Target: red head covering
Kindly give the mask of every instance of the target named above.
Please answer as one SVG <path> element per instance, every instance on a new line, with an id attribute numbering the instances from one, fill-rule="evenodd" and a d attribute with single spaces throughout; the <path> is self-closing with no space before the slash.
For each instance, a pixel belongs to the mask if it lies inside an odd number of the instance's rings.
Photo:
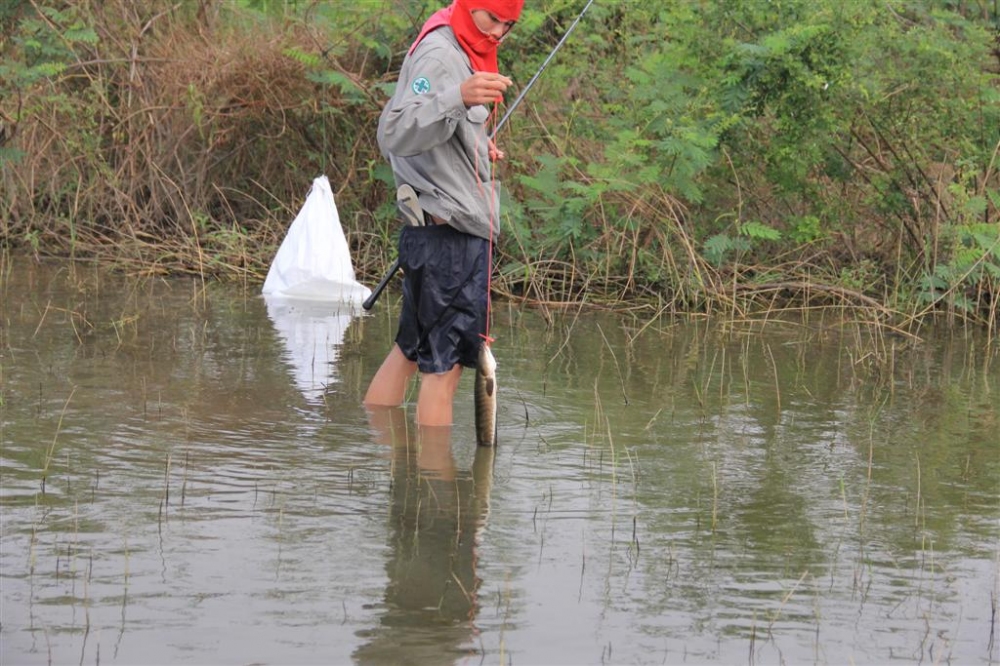
<path id="1" fill-rule="evenodd" d="M 485 10 L 501 21 L 517 21 L 525 0 L 454 0 L 453 4 L 434 13 L 423 26 L 420 33 L 410 49 L 410 54 L 422 39 L 432 30 L 445 25 L 451 26 L 461 46 L 468 56 L 474 71 L 498 72 L 497 49 L 499 42 L 479 29 L 472 16 L 472 10 L 479 9 Z"/>

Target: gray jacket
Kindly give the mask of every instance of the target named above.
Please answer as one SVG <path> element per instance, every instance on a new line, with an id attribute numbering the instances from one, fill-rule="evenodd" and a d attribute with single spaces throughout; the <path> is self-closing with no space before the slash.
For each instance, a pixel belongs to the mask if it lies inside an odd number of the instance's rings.
<path id="1" fill-rule="evenodd" d="M 460 84 L 473 73 L 468 59 L 449 27 L 444 26 L 427 34 L 403 63 L 395 92 L 381 114 L 377 135 L 380 150 L 391 164 L 397 186 L 407 183 L 417 191 L 422 209 L 463 232 L 489 239 L 491 221 L 494 238 L 499 232 L 499 183 L 491 180 L 488 146 L 489 129 L 486 124 L 489 113 L 485 106 L 466 107 L 461 99 Z"/>

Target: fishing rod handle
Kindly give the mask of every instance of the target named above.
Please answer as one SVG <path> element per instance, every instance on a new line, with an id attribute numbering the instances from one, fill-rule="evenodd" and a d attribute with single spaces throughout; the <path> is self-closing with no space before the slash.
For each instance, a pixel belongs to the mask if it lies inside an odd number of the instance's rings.
<path id="1" fill-rule="evenodd" d="M 370 310 L 395 274 L 400 269 L 400 264 L 397 258 L 387 273 L 373 290 L 371 294 L 362 304 L 364 310 Z"/>

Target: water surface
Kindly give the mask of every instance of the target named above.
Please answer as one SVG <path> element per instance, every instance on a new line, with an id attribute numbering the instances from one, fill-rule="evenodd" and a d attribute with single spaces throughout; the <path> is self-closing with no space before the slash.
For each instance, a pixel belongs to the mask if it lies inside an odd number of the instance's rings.
<path id="1" fill-rule="evenodd" d="M 576 312 L 546 313 L 497 304 L 493 334 L 502 393 L 499 445 L 495 451 L 474 446 L 471 372 L 464 377 L 452 430 L 423 432 L 413 426 L 412 407 L 366 412 L 359 401 L 393 337 L 397 302 L 386 296 L 370 315 L 332 306 L 265 301 L 251 289 L 187 279 L 129 279 L 80 265 L 15 262 L 5 267 L 0 288 L 0 661 L 4 664 L 89 663 L 318 663 L 594 664 L 605 663 L 996 663 L 1000 524 L 1000 374 L 996 352 L 975 331 L 939 331 L 914 341 L 816 315 L 805 321 L 761 324 L 666 320 Z"/>

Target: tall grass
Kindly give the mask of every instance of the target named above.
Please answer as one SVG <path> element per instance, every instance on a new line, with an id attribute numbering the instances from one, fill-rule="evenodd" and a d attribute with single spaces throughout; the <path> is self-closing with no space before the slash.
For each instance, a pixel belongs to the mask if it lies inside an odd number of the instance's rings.
<path id="1" fill-rule="evenodd" d="M 376 106 L 339 113 L 337 96 L 307 77 L 307 66 L 286 53 L 317 51 L 316 37 L 302 26 L 281 30 L 271 23 L 234 15 L 227 18 L 118 0 L 106 3 L 84 3 L 62 12 L 47 25 L 52 41 L 65 40 L 66 24 L 79 20 L 92 26 L 94 38 L 75 42 L 56 73 L 19 91 L 19 110 L 4 105 L 5 117 L 20 118 L 11 128 L 18 158 L 2 156 L 2 232 L 9 242 L 39 253 L 101 258 L 134 273 L 186 272 L 230 278 L 262 279 L 284 232 L 316 176 L 332 165 L 337 177 L 338 196 L 357 211 L 382 198 L 379 181 L 369 178 L 367 159 L 372 155 Z M 373 232 L 361 232 L 360 214 L 343 220 L 363 272 L 372 273 L 385 258 L 377 251 L 361 249 Z"/>

